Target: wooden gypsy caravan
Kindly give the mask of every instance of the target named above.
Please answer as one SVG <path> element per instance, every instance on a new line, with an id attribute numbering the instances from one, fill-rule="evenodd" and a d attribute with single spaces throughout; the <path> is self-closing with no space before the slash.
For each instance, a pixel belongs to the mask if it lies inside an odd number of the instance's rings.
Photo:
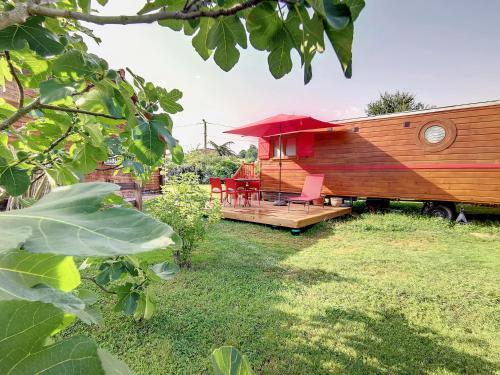
<path id="1" fill-rule="evenodd" d="M 449 218 L 455 216 L 455 203 L 500 205 L 500 101 L 496 101 L 394 114 L 337 121 L 332 126 L 282 134 L 281 189 L 284 193 L 297 193 L 301 190 L 306 174 L 325 173 L 323 192 L 327 197 L 366 198 L 371 209 L 381 208 L 391 200 L 412 200 L 425 202 L 425 211 L 431 215 Z M 279 172 L 279 136 L 259 138 L 260 174 L 262 189 L 270 195 L 278 190 Z"/>

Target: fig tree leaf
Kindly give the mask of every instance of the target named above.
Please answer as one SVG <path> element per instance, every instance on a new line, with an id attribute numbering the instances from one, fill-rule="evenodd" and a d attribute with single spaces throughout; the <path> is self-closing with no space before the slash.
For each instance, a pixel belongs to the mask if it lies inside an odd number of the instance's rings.
<path id="1" fill-rule="evenodd" d="M 55 35 L 41 25 L 44 20 L 44 17 L 36 16 L 28 18 L 26 22 L 22 24 L 16 24 L 0 30 L 0 50 L 22 50 L 26 44 L 40 56 L 47 57 L 59 54 L 64 50 L 65 44 Z"/>
<path id="2" fill-rule="evenodd" d="M 164 154 L 166 146 L 160 137 L 160 135 L 157 130 L 159 128 L 145 121 L 141 120 L 139 126 L 133 128 L 132 133 L 133 144 L 130 147 L 130 151 L 134 153 L 139 161 L 147 165 L 153 165 L 160 161 Z"/>
<path id="3" fill-rule="evenodd" d="M 324 26 L 326 34 L 331 44 L 335 51 L 339 61 L 342 69 L 346 78 L 351 78 L 352 72 L 352 46 L 354 29 L 353 28 L 353 23 L 350 23 L 348 26 L 341 30 L 336 30 L 329 25 L 326 21 L 323 21 Z"/>
<path id="4" fill-rule="evenodd" d="M 215 22 L 215 20 L 211 18 L 201 18 L 200 24 L 198 33 L 194 36 L 192 40 L 192 44 L 195 49 L 201 57 L 205 60 L 209 58 L 212 53 L 211 49 L 207 47 L 208 32 Z"/>
<path id="5" fill-rule="evenodd" d="M 219 67 L 226 72 L 232 69 L 239 59 L 240 53 L 236 46 L 239 36 L 235 36 L 233 33 L 234 24 L 222 17 L 219 17 L 208 33 L 207 40 L 207 47 L 210 49 L 215 50 L 214 56 L 214 60 Z"/>
<path id="6" fill-rule="evenodd" d="M 345 28 L 351 21 L 351 15 L 350 8 L 346 4 L 342 3 L 335 3 L 334 0 L 323 0 L 323 2 L 325 13 L 325 18 L 329 25 L 336 30 L 341 30 Z"/>
<path id="7" fill-rule="evenodd" d="M 0 227 L 31 227 L 32 233 L 24 242 L 22 246 L 27 251 L 35 253 L 49 253 L 63 255 L 90 256 L 109 256 L 134 254 L 167 247 L 173 244 L 172 236 L 173 232 L 169 226 L 159 222 L 137 210 L 120 207 L 114 207 L 102 208 L 102 200 L 110 194 L 120 189 L 118 185 L 96 182 L 77 184 L 69 186 L 58 187 L 28 208 L 0 213 Z M 0 241 L 0 250 L 6 246 Z"/>
<path id="8" fill-rule="evenodd" d="M 77 85 L 74 83 L 62 83 L 55 79 L 51 79 L 40 83 L 40 100 L 42 104 L 48 104 L 64 98 L 73 94 L 76 90 Z"/>
<path id="9" fill-rule="evenodd" d="M 158 263 L 151 266 L 150 269 L 159 277 L 164 280 L 168 280 L 172 279 L 179 270 L 179 268 L 174 264 L 173 264 L 166 262 L 161 262 L 163 263 Z"/>
<path id="10" fill-rule="evenodd" d="M 286 30 L 282 27 L 275 35 L 272 41 L 273 47 L 268 57 L 268 61 L 269 69 L 274 78 L 278 79 L 282 77 L 291 71 L 293 65 L 290 54 L 291 50 L 293 46 L 292 42 Z"/>
<path id="11" fill-rule="evenodd" d="M 178 112 L 183 111 L 183 107 L 177 102 L 181 99 L 183 95 L 181 91 L 177 89 L 174 89 L 169 92 L 164 89 L 159 89 L 160 101 L 161 106 L 167 113 L 174 114 Z"/>
<path id="12" fill-rule="evenodd" d="M 0 254 L 0 300 L 17 300 L 38 301 L 52 304 L 66 312 L 77 316 L 87 323 L 97 323 L 99 318 L 89 313 L 84 302 L 69 292 L 78 286 L 80 282 L 80 276 L 72 257 L 57 256 L 49 254 L 34 254 L 21 250 L 15 250 Z"/>
<path id="13" fill-rule="evenodd" d="M 277 32 L 280 26 L 280 19 L 277 14 L 274 6 L 269 2 L 264 2 L 253 8 L 248 14 L 246 20 L 247 30 L 248 28 L 250 42 L 255 49 L 262 50 L 270 50 L 270 42 Z"/>
<path id="14" fill-rule="evenodd" d="M 5 161 L 6 160 L 0 157 L 0 185 L 6 190 L 9 195 L 14 196 L 18 196 L 24 193 L 29 188 L 31 181 L 27 171 L 23 169 L 17 167 L 11 166 L 6 165 Z"/>
<path id="15" fill-rule="evenodd" d="M 365 1 L 363 0 L 344 0 L 344 2 L 350 9 L 350 10 L 352 21 L 355 21 L 365 6 Z"/>
<path id="16" fill-rule="evenodd" d="M 231 346 L 223 346 L 213 351 L 211 356 L 211 360 L 214 372 L 215 375 L 252 375 L 253 373 L 249 362 L 246 356 L 241 354 L 237 349 Z"/>
<path id="17" fill-rule="evenodd" d="M 0 238 L 2 239 L 3 245 L 0 249 L 0 254 L 9 250 L 18 248 L 31 234 L 31 227 L 10 227 L 2 226 L 0 229 Z"/>

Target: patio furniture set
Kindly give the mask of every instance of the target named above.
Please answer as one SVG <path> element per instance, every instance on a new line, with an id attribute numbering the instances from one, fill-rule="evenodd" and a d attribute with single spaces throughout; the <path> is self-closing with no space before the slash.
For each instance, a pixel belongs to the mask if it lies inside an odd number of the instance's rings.
<path id="1" fill-rule="evenodd" d="M 236 208 L 237 204 L 243 207 L 251 207 L 255 196 L 260 208 L 262 193 L 260 179 L 256 178 L 210 178 L 210 204 L 214 194 L 219 196 L 222 205 L 232 205 Z M 306 176 L 301 195 L 289 197 L 286 200 L 289 212 L 293 203 L 304 205 L 304 210 L 309 211 L 309 207 L 312 202 L 320 200 L 324 203 L 324 198 L 321 194 L 324 178 L 324 174 L 311 174 Z"/>

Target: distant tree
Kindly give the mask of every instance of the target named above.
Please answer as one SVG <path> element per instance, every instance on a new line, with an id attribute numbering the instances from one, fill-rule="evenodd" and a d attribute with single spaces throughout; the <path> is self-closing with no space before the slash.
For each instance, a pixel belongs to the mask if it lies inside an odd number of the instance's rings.
<path id="1" fill-rule="evenodd" d="M 245 159 L 247 154 L 247 150 L 242 149 L 238 154 L 238 157 L 242 159 Z"/>
<path id="2" fill-rule="evenodd" d="M 416 102 L 415 95 L 409 92 L 399 91 L 392 93 L 387 92 L 380 94 L 380 98 L 368 104 L 365 111 L 368 116 L 373 116 L 400 112 L 422 110 L 432 107 L 417 101 Z"/>
<path id="3" fill-rule="evenodd" d="M 252 146 L 251 144 L 246 152 L 246 159 L 249 161 L 253 161 L 257 160 L 257 148 L 256 146 L 252 144 Z"/>
<path id="4" fill-rule="evenodd" d="M 209 141 L 210 144 L 214 149 L 220 156 L 234 156 L 235 152 L 230 147 L 234 142 L 231 141 L 223 143 L 224 144 L 218 145 L 213 141 Z"/>

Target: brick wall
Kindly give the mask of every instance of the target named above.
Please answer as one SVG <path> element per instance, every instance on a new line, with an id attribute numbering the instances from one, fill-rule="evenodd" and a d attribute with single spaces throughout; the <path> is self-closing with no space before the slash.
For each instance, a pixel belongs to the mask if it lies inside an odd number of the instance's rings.
<path id="1" fill-rule="evenodd" d="M 135 181 L 131 175 L 123 173 L 120 171 L 116 172 L 116 170 L 112 169 L 108 166 L 101 163 L 97 170 L 85 176 L 85 182 L 101 181 L 105 182 L 109 182 L 119 184 L 133 183 Z M 156 170 L 152 175 L 149 181 L 145 182 L 143 186 L 143 193 L 159 193 L 161 190 L 161 181 L 160 170 Z"/>

